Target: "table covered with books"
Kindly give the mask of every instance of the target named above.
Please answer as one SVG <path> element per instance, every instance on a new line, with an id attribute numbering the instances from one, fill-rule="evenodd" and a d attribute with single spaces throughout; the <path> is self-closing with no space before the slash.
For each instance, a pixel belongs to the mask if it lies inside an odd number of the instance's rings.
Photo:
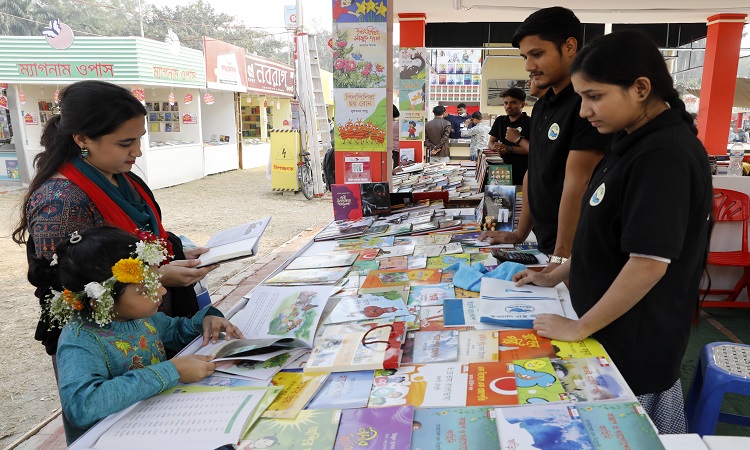
<path id="1" fill-rule="evenodd" d="M 577 342 L 562 342 L 539 337 L 530 327 L 535 313 L 552 312 L 575 318 L 566 288 L 517 287 L 508 280 L 515 263 L 500 264 L 488 247 L 477 241 L 480 230 L 473 208 L 446 208 L 441 201 L 426 201 L 387 214 L 331 223 L 282 267 L 255 288 L 227 314 L 247 338 L 202 346 L 196 340 L 182 352 L 214 355 L 218 371 L 201 382 L 176 387 L 101 421 L 70 448 L 136 448 L 164 448 L 199 449 L 227 448 L 346 449 L 492 449 L 568 449 L 663 448 L 652 424 L 603 348 L 592 338 Z M 455 226 L 427 230 L 419 225 L 450 220 Z M 508 250 L 538 254 L 533 241 Z"/>

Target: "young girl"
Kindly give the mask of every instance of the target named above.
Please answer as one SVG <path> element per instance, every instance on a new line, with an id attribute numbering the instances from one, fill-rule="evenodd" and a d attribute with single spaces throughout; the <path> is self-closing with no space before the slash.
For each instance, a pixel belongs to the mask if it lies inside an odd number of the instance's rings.
<path id="1" fill-rule="evenodd" d="M 674 87 L 660 51 L 647 37 L 637 32 L 618 32 L 591 41 L 577 56 L 570 68 L 574 89 L 582 98 L 580 114 L 602 133 L 616 133 L 609 152 L 596 169 L 584 197 L 570 260 L 549 273 L 521 272 L 515 276 L 518 286 L 529 282 L 551 287 L 568 278 L 572 303 L 580 319 L 572 320 L 556 315 L 539 315 L 533 326 L 541 336 L 567 341 L 576 341 L 593 334 L 603 345 L 661 433 L 686 433 L 679 368 L 687 346 L 692 319 L 697 311 L 701 276 L 704 267 L 711 226 L 712 182 L 706 152 L 696 135 L 697 131 Z"/>
<path id="2" fill-rule="evenodd" d="M 174 386 L 179 382 L 195 382 L 213 373 L 215 368 L 209 357 L 191 356 L 176 357 L 166 361 L 166 349 L 178 351 L 202 333 L 204 346 L 209 340 L 217 341 L 220 331 L 226 331 L 227 339 L 243 337 L 241 332 L 212 307 L 206 307 L 190 318 L 172 318 L 157 310 L 166 291 L 159 281 L 158 266 L 168 258 L 164 241 L 142 232 L 144 240 L 117 228 L 102 226 L 75 233 L 58 245 L 51 264 L 57 271 L 60 283 L 64 288 L 62 292 L 54 291 L 46 305 L 46 312 L 51 322 L 63 327 L 57 350 L 60 398 L 64 413 L 66 438 L 69 445 L 98 420 Z"/>

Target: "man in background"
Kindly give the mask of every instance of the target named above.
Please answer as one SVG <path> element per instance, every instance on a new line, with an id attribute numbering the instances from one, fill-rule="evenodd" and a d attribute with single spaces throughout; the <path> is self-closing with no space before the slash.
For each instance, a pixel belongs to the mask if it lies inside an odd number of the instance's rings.
<path id="1" fill-rule="evenodd" d="M 461 137 L 471 137 L 470 148 L 470 161 L 476 161 L 478 157 L 478 153 L 488 148 L 490 126 L 483 118 L 483 114 L 479 111 L 475 111 L 466 123 L 467 128 L 461 131 Z M 473 124 L 473 127 L 469 128 L 469 124 Z"/>
<path id="2" fill-rule="evenodd" d="M 466 104 L 460 102 L 457 106 L 457 115 L 447 115 L 446 120 L 450 121 L 451 127 L 450 139 L 457 139 L 461 138 L 461 132 L 466 122 L 470 118 L 467 114 L 466 109 Z"/>
<path id="3" fill-rule="evenodd" d="M 445 107 L 441 106 L 437 106 L 433 108 L 434 118 L 425 124 L 425 146 L 431 162 L 448 162 L 450 159 L 449 138 L 451 131 L 451 123 L 445 119 L 446 113 Z"/>
<path id="4" fill-rule="evenodd" d="M 500 93 L 503 99 L 506 115 L 498 117 L 489 133 L 489 144 L 493 149 L 498 150 L 505 163 L 512 165 L 512 184 L 521 186 L 528 167 L 529 137 L 531 120 L 523 110 L 526 105 L 526 94 L 521 88 L 510 88 Z"/>

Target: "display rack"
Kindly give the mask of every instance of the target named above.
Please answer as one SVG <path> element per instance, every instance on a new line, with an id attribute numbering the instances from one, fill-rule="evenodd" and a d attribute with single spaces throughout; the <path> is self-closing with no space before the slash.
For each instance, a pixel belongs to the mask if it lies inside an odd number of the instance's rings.
<path id="1" fill-rule="evenodd" d="M 261 138 L 262 122 L 260 112 L 260 106 L 241 106 L 242 130 L 242 138 Z"/>
<path id="2" fill-rule="evenodd" d="M 146 102 L 146 108 L 148 112 L 148 120 L 149 132 L 180 132 L 180 119 L 179 106 L 176 102 L 171 104 L 167 101 L 162 102 Z"/>

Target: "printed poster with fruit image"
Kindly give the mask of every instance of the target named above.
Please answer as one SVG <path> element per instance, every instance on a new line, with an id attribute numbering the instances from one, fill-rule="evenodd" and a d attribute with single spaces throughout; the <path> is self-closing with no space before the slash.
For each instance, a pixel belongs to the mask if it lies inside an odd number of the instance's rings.
<path id="1" fill-rule="evenodd" d="M 378 151 L 385 152 L 388 146 L 386 144 L 387 108 L 391 108 L 390 104 L 386 105 L 386 89 L 342 89 L 336 88 L 335 95 L 336 114 L 335 119 L 335 150 L 340 151 Z"/>
<path id="2" fill-rule="evenodd" d="M 336 25 L 333 42 L 333 75 L 335 88 L 385 88 L 387 80 L 387 29 L 385 23 L 358 23 Z"/>

